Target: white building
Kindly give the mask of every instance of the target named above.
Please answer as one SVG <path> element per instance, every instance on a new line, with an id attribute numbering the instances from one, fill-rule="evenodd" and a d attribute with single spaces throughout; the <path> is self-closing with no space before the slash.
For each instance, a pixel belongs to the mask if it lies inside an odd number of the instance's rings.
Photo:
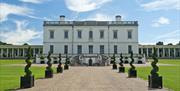
<path id="1" fill-rule="evenodd" d="M 43 50 L 43 54 L 47 54 L 49 51 L 55 55 L 60 53 L 63 54 L 67 54 L 72 57 L 74 56 L 83 55 L 83 57 L 95 57 L 95 58 L 100 54 L 102 54 L 106 56 L 109 56 L 113 54 L 118 54 L 122 53 L 125 55 L 129 54 L 132 50 L 134 54 L 138 54 L 138 22 L 136 21 L 122 21 L 120 16 L 119 15 L 115 17 L 115 21 L 67 21 L 65 20 L 65 16 L 60 16 L 60 20 L 58 21 L 44 21 L 44 25 L 43 23 L 44 29 Z"/>
<path id="2" fill-rule="evenodd" d="M 121 20 L 121 16 L 116 16 L 116 21 L 67 21 L 65 20 L 65 16 L 60 16 L 60 20 L 58 21 L 44 21 L 44 28 L 43 53 L 46 54 L 50 51 L 54 54 L 60 54 L 58 53 L 71 55 L 84 54 L 116 54 L 120 53 L 127 54 L 132 50 L 136 55 L 138 52 L 138 22 L 136 21 L 123 21 Z"/>

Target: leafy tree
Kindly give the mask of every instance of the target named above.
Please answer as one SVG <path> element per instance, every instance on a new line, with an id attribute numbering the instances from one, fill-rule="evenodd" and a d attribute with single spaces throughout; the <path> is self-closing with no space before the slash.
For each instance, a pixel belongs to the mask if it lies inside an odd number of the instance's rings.
<path id="1" fill-rule="evenodd" d="M 157 45 L 163 45 L 165 44 L 161 41 L 160 41 L 155 44 Z"/>

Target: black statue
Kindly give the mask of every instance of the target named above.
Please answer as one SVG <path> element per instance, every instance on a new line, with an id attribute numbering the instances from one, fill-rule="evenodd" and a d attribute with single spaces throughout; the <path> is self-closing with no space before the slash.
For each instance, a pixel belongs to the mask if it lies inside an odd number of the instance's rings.
<path id="1" fill-rule="evenodd" d="M 57 73 L 63 73 L 63 69 L 61 65 L 62 65 L 61 60 L 61 54 L 59 54 L 59 59 L 58 64 L 59 62 L 57 69 Z"/>
<path id="2" fill-rule="evenodd" d="M 131 67 L 128 72 L 128 77 L 137 77 L 137 72 L 134 65 L 133 64 L 134 62 L 133 53 L 132 50 L 130 54 L 132 55 L 130 56 L 131 60 L 130 65 Z"/>
<path id="3" fill-rule="evenodd" d="M 64 70 L 68 70 L 69 69 L 69 65 L 68 65 L 70 62 L 68 57 L 67 56 L 66 54 L 66 59 L 64 67 Z"/>
<path id="4" fill-rule="evenodd" d="M 30 60 L 31 58 L 31 47 L 29 47 L 27 51 L 27 53 L 26 57 L 27 57 L 25 61 L 27 65 L 26 65 L 24 69 L 25 74 L 22 78 L 21 76 L 21 80 L 20 83 L 21 81 L 20 87 L 23 88 L 29 88 L 33 86 L 34 86 L 34 75 L 33 77 L 32 73 L 30 69 L 31 65 L 32 64 Z"/>
<path id="5" fill-rule="evenodd" d="M 47 63 L 48 67 L 47 65 L 45 73 L 45 78 L 52 78 L 53 76 L 53 72 L 51 60 L 51 52 L 49 52 L 47 58 L 48 59 Z"/>
<path id="6" fill-rule="evenodd" d="M 158 60 L 156 56 L 157 56 L 156 52 L 157 52 L 156 48 L 154 48 L 154 52 L 152 57 L 154 61 L 151 63 L 151 65 L 153 68 L 150 73 L 152 74 L 148 76 L 149 86 L 149 88 L 162 88 L 162 77 L 158 75 L 160 74 L 156 73 L 159 71 L 159 67 L 156 65 L 158 62 Z"/>
<path id="7" fill-rule="evenodd" d="M 119 71 L 120 73 L 124 73 L 125 72 L 125 68 L 123 64 L 123 57 L 121 52 L 120 57 L 120 61 L 119 66 L 120 64 Z"/>
<path id="8" fill-rule="evenodd" d="M 115 55 L 114 53 L 112 57 L 111 58 L 112 63 L 113 61 L 112 69 L 117 69 L 116 60 Z"/>

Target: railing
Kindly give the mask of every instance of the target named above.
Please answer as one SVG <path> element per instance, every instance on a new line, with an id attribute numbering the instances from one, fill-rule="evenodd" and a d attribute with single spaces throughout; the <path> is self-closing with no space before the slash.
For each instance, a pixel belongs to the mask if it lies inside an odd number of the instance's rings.
<path id="1" fill-rule="evenodd" d="M 102 21 L 104 22 L 100 21 L 44 21 L 44 26 L 47 25 L 138 25 L 138 21 Z"/>

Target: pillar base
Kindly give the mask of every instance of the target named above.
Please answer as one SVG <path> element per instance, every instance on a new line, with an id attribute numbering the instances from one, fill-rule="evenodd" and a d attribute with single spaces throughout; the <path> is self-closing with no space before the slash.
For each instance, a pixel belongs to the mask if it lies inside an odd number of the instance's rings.
<path id="1" fill-rule="evenodd" d="M 162 80 L 162 76 L 153 76 L 149 75 L 148 78 L 148 87 L 151 88 L 159 88 L 159 89 L 163 88 L 162 82 L 163 84 Z"/>
<path id="2" fill-rule="evenodd" d="M 119 67 L 119 73 L 124 73 L 125 71 L 125 67 Z"/>
<path id="3" fill-rule="evenodd" d="M 20 80 L 20 88 L 30 88 L 34 86 L 34 76 L 22 76 Z"/>

